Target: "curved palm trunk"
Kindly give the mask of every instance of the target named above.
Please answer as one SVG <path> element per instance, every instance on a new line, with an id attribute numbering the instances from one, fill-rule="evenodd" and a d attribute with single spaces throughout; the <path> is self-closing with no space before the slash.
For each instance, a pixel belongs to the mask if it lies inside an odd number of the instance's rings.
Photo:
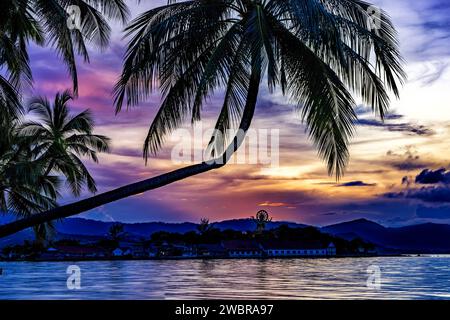
<path id="1" fill-rule="evenodd" d="M 205 162 L 178 169 L 164 174 L 122 187 L 73 203 L 55 208 L 41 213 L 0 226 L 0 238 L 10 235 L 27 228 L 54 220 L 69 217 L 121 199 L 161 187 L 180 180 L 224 166 L 229 160 L 233 153 L 237 150 L 244 140 L 244 136 L 237 134 L 227 148 L 222 156 L 216 159 L 218 161 Z M 258 95 L 261 76 L 261 72 L 260 68 L 254 68 L 251 75 L 251 79 L 246 103 L 239 128 L 245 132 L 249 129 L 254 113 Z"/>

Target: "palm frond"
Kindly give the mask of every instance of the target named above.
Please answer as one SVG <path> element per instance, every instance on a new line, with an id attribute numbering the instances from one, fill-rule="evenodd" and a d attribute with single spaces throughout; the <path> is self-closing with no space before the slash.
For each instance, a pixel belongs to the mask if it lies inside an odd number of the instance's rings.
<path id="1" fill-rule="evenodd" d="M 281 24 L 275 21 L 273 27 L 283 53 L 286 58 L 286 71 L 288 78 L 288 91 L 293 99 L 301 109 L 302 117 L 306 122 L 309 134 L 318 148 L 319 155 L 327 161 L 328 171 L 330 175 L 334 173 L 337 178 L 341 178 L 349 156 L 348 147 L 349 139 L 352 135 L 356 115 L 354 110 L 355 104 L 353 98 L 333 70 L 325 63 L 307 46 Z"/>
<path id="2" fill-rule="evenodd" d="M 116 112 L 120 111 L 124 102 L 129 107 L 147 99 L 157 85 L 163 94 L 162 104 L 151 125 L 144 144 L 144 158 L 158 150 L 163 144 L 165 136 L 183 123 L 190 114 L 192 122 L 200 119 L 203 104 L 219 88 L 225 88 L 224 101 L 215 126 L 216 130 L 208 146 L 213 156 L 224 151 L 226 140 L 218 134 L 248 118 L 243 116 L 249 100 L 251 74 L 267 75 L 269 92 L 279 85 L 283 93 L 289 96 L 298 108 L 321 157 L 327 161 L 329 174 L 342 175 L 349 158 L 348 144 L 353 134 L 356 117 L 352 94 L 359 95 L 382 119 L 389 106 L 389 90 L 398 95 L 398 86 L 405 78 L 395 29 L 388 15 L 381 10 L 376 22 L 380 28 L 373 28 L 370 22 L 370 4 L 357 0 L 287 0 L 247 1 L 237 0 L 219 1 L 196 0 L 187 2 L 169 1 L 168 5 L 147 11 L 132 22 L 126 30 L 129 41 L 122 74 L 114 89 Z"/>
<path id="3" fill-rule="evenodd" d="M 0 115 L 2 119 L 12 118 L 16 118 L 23 112 L 23 108 L 20 100 L 20 96 L 16 89 L 0 74 Z"/>

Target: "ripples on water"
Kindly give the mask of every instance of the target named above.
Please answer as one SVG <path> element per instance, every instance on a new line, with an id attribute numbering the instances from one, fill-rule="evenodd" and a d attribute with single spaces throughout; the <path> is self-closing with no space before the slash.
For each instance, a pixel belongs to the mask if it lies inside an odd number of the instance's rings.
<path id="1" fill-rule="evenodd" d="M 0 262 L 3 273 L 0 277 L 0 299 L 7 299 L 374 299 L 450 299 L 450 256 L 436 256 L 434 257 L 392 257 L 317 259 L 272 259 L 264 260 L 250 259 L 228 260 L 105 261 L 73 262 Z M 66 268 L 74 263 L 81 268 L 81 290 L 67 290 L 66 282 L 67 278 Z M 365 285 L 368 277 L 367 268 L 371 265 L 378 265 L 381 269 L 381 290 L 370 289 Z"/>

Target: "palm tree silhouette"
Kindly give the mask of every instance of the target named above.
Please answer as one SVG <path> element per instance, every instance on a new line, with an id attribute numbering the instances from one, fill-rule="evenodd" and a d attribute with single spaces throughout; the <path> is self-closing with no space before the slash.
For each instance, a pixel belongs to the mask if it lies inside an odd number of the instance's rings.
<path id="1" fill-rule="evenodd" d="M 38 212 L 42 212 L 55 207 L 58 194 L 59 181 L 57 177 L 43 174 L 46 167 L 46 161 L 32 157 L 31 146 L 31 139 L 20 134 L 20 124 L 18 119 L 1 119 L 0 134 L 0 210 L 3 212 L 10 212 L 16 215 L 20 218 L 26 218 Z M 33 226 L 37 240 L 42 241 L 53 233 L 53 226 L 51 222 L 46 223 Z"/>
<path id="2" fill-rule="evenodd" d="M 66 65 L 72 79 L 74 94 L 78 93 L 78 81 L 76 59 L 78 54 L 84 61 L 89 62 L 88 45 L 93 45 L 99 48 L 105 48 L 109 41 L 111 30 L 106 19 L 117 20 L 125 24 L 129 15 L 129 11 L 123 0 L 106 1 L 102 0 L 15 0 L 1 0 L 0 5 L 0 12 L 2 12 L 2 19 L 0 23 L 0 67 L 6 67 L 8 79 L 0 76 L 0 97 L 7 94 L 10 100 L 17 100 L 17 90 L 23 82 L 31 84 L 33 79 L 29 61 L 28 47 L 32 43 L 39 46 L 51 46 Z M 71 17 L 70 6 L 76 6 L 80 17 L 80 23 L 71 27 L 70 22 Z M 15 88 L 15 92 L 11 91 L 11 85 Z"/>
<path id="3" fill-rule="evenodd" d="M 201 218 L 200 223 L 197 227 L 197 229 L 201 235 L 205 234 L 206 233 L 210 230 L 211 230 L 213 226 L 210 223 L 209 219 L 207 218 Z"/>
<path id="4" fill-rule="evenodd" d="M 108 231 L 108 236 L 111 240 L 117 244 L 121 240 L 126 236 L 126 232 L 124 230 L 124 225 L 121 223 L 115 223 L 111 225 Z"/>
<path id="5" fill-rule="evenodd" d="M 65 64 L 72 79 L 74 95 L 78 95 L 78 75 L 76 61 L 76 57 L 80 56 L 85 62 L 89 62 L 88 46 L 92 45 L 101 49 L 106 48 L 109 41 L 111 31 L 107 20 L 118 20 L 124 23 L 128 20 L 129 11 L 123 0 L 106 1 L 102 0 L 76 0 L 72 1 L 60 0 L 1 0 L 0 9 L 2 16 L 0 23 L 0 68 L 2 72 L 0 76 L 0 118 L 18 120 L 24 111 L 22 104 L 22 86 L 33 86 L 33 79 L 28 50 L 31 44 L 43 47 L 48 46 L 52 47 Z M 80 15 L 80 24 L 72 28 L 69 23 L 71 18 L 69 10 L 70 6 L 78 8 Z M 2 126 L 7 122 L 1 122 Z"/>
<path id="6" fill-rule="evenodd" d="M 29 110 L 38 116 L 39 121 L 27 122 L 22 126 L 21 133 L 26 136 L 35 137 L 34 145 L 32 151 L 35 157 L 42 159 L 47 160 L 47 164 L 45 175 L 49 175 L 51 171 L 63 174 L 73 194 L 78 196 L 85 185 L 90 192 L 97 192 L 96 184 L 94 180 L 80 158 L 80 156 L 85 156 L 97 163 L 98 159 L 97 153 L 102 152 L 108 152 L 110 139 L 105 136 L 93 134 L 94 122 L 90 111 L 86 110 L 74 116 L 70 116 L 68 104 L 73 98 L 69 91 L 61 93 L 57 93 L 52 106 L 46 97 L 37 97 L 31 100 L 29 104 Z"/>
<path id="7" fill-rule="evenodd" d="M 107 152 L 109 148 L 109 139 L 104 136 L 93 134 L 94 123 L 89 110 L 71 116 L 68 103 L 72 98 L 70 93 L 66 91 L 55 96 L 53 105 L 45 98 L 41 97 L 32 99 L 29 106 L 30 110 L 38 116 L 31 122 L 24 122 L 23 118 L 12 116 L 0 119 L 0 209 L 4 212 L 11 212 L 21 218 L 27 218 L 35 214 L 57 207 L 56 202 L 61 184 L 60 174 L 65 177 L 65 181 L 75 195 L 79 195 L 85 185 L 90 192 L 96 192 L 96 183 L 79 157 L 87 156 L 97 163 L 97 152 Z M 42 242 L 55 232 L 51 221 L 33 226 L 37 240 Z"/>
<path id="8" fill-rule="evenodd" d="M 356 94 L 382 118 L 389 107 L 388 91 L 399 94 L 398 84 L 405 78 L 394 27 L 385 11 L 373 16 L 371 4 L 357 0 L 194 0 L 182 2 L 170 1 L 167 5 L 147 11 L 133 21 L 126 29 L 129 41 L 121 76 L 114 89 L 116 112 L 120 111 L 124 105 L 131 107 L 145 101 L 158 85 L 162 93 L 162 104 L 150 127 L 144 146 L 144 157 L 157 152 L 162 145 L 166 136 L 188 118 L 193 122 L 200 120 L 205 99 L 219 89 L 224 88 L 225 97 L 216 125 L 219 131 L 232 127 L 238 132 L 247 132 L 253 117 L 262 80 L 266 79 L 270 91 L 280 88 L 300 113 L 320 156 L 326 160 L 329 174 L 342 175 L 349 157 L 348 146 L 357 117 L 352 93 Z M 216 135 L 212 135 L 210 146 L 213 161 L 206 161 L 138 182 L 25 219 L 0 227 L 0 236 L 4 236 L 38 223 L 69 216 L 133 195 L 157 188 L 188 177 L 223 167 L 242 143 L 245 135 L 237 134 L 229 141 L 218 139 Z"/>

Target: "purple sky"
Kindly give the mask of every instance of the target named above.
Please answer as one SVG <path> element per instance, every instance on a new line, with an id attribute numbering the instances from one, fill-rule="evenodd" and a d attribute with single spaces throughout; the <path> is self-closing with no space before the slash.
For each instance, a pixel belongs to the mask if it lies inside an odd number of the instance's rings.
<path id="1" fill-rule="evenodd" d="M 450 168 L 448 141 L 450 137 L 450 73 L 448 67 L 450 60 L 449 36 L 450 4 L 442 0 L 398 0 L 375 2 L 389 12 L 400 33 L 402 51 L 407 61 L 408 82 L 401 92 L 401 99 L 392 102 L 392 116 L 383 124 L 362 107 L 357 111 L 362 119 L 351 147 L 351 161 L 344 179 L 338 184 L 327 176 L 325 167 L 304 132 L 304 128 L 292 108 L 277 92 L 270 94 L 264 86 L 259 99 L 253 129 L 280 129 L 280 167 L 272 168 L 262 165 L 231 165 L 219 170 L 185 180 L 166 187 L 98 208 L 82 215 L 93 219 L 127 221 L 196 221 L 205 216 L 214 221 L 252 216 L 259 209 L 265 208 L 278 220 L 289 220 L 320 225 L 364 217 L 388 225 L 401 225 L 429 221 L 450 223 L 450 181 L 447 171 L 424 172 L 436 178 L 432 179 L 415 178 L 425 169 Z M 142 158 L 142 146 L 146 133 L 160 102 L 157 94 L 137 108 L 114 115 L 111 90 L 120 72 L 126 40 L 121 40 L 121 26 L 114 26 L 111 46 L 102 54 L 91 49 L 91 64 L 79 63 L 79 98 L 72 104 L 74 113 L 89 108 L 93 110 L 97 125 L 96 132 L 107 135 L 113 139 L 112 153 L 100 156 L 100 165 L 88 164 L 98 184 L 100 192 L 162 173 L 180 166 L 170 161 L 171 141 L 146 167 Z M 57 92 L 71 87 L 71 83 L 63 65 L 51 50 L 33 47 L 31 53 L 35 84 L 32 94 L 51 97 Z M 204 107 L 203 126 L 210 127 L 221 103 L 220 92 Z M 165 1 L 151 1 L 138 5 L 131 0 L 133 16 Z M 65 196 L 61 203 L 73 201 L 73 197 Z"/>

